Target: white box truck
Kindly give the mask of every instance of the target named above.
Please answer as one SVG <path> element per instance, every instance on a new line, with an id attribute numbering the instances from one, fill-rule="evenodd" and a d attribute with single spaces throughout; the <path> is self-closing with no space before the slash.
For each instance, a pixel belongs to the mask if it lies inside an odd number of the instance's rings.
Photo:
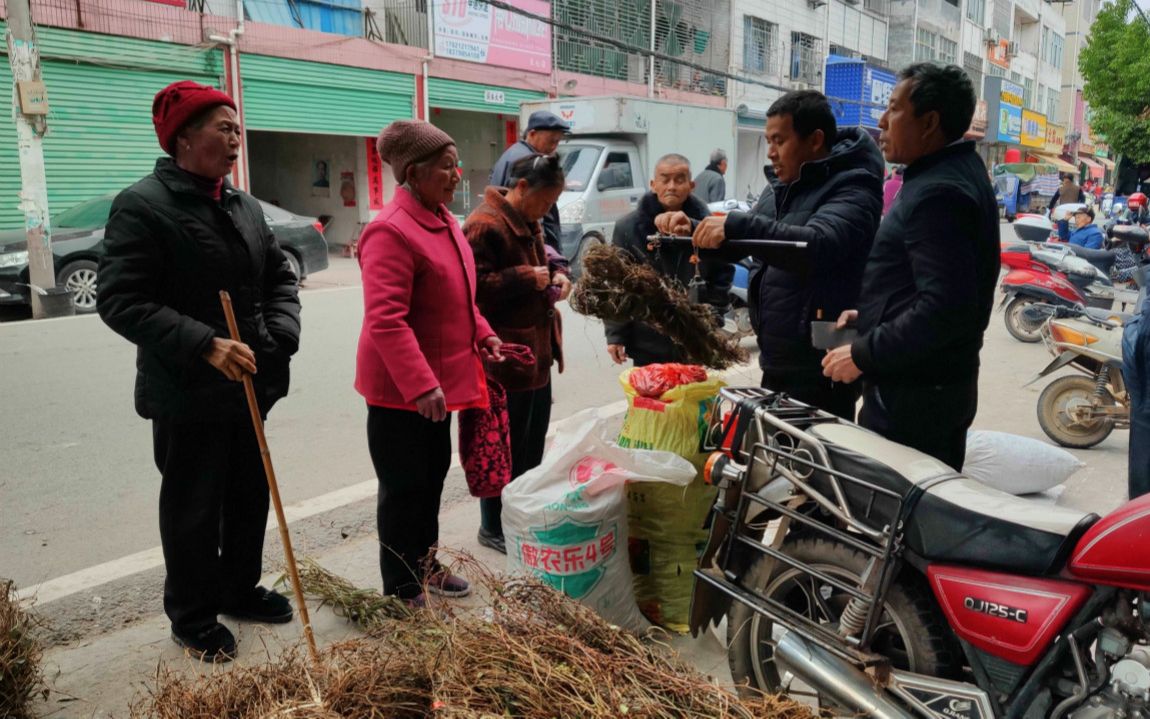
<path id="1" fill-rule="evenodd" d="M 729 109 L 688 105 L 636 97 L 612 96 L 552 100 L 522 103 L 520 114 L 521 127 L 525 127 L 531 113 L 542 109 L 552 112 L 571 124 L 571 134 L 559 147 L 566 176 L 566 188 L 558 201 L 562 227 L 562 248 L 576 272 L 580 271 L 582 254 L 592 245 L 610 241 L 616 220 L 637 208 L 640 197 L 648 191 L 654 162 L 667 153 L 680 153 L 690 160 L 693 176 L 704 170 L 714 149 L 723 149 L 728 155 L 727 178 L 736 178 L 737 114 Z M 734 181 L 727 179 L 727 198 L 734 197 Z"/>

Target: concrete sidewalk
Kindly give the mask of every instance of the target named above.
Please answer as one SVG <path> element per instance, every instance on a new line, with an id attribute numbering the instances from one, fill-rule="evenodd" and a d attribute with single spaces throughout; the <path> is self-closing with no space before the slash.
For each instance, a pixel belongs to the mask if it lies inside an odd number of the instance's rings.
<path id="1" fill-rule="evenodd" d="M 47 703 L 39 709 L 41 716 L 80 718 L 127 717 L 131 704 L 145 696 L 158 668 L 165 665 L 191 676 L 227 672 L 233 667 L 260 664 L 288 647 L 302 642 L 302 627 L 298 621 L 278 626 L 248 624 L 220 617 L 236 634 L 240 651 L 236 662 L 216 667 L 188 659 L 169 637 L 169 621 L 160 611 L 121 630 L 108 633 L 74 645 L 50 649 L 45 658 L 45 670 L 52 693 Z M 375 538 L 359 538 L 313 558 L 329 570 L 362 587 L 379 587 L 378 551 Z M 506 560 L 501 554 L 479 546 L 476 540 L 476 511 L 473 502 L 464 502 L 447 509 L 440 517 L 440 542 L 446 548 L 468 552 L 494 570 L 502 570 Z M 725 686 L 731 682 L 724 648 L 710 632 L 697 640 L 687 636 L 674 638 L 670 644 L 687 662 Z M 313 602 L 308 603 L 316 640 L 323 646 L 359 635 L 354 626 Z M 265 576 L 264 586 L 272 586 L 279 574 Z M 479 603 L 478 599 L 467 598 L 461 602 Z M 161 597 L 156 597 L 155 606 L 159 610 Z"/>

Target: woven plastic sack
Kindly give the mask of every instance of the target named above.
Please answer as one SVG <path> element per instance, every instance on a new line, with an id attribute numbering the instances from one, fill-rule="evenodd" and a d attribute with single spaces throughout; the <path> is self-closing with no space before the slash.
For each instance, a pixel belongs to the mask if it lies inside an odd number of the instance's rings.
<path id="1" fill-rule="evenodd" d="M 628 398 L 628 410 L 618 441 L 621 446 L 670 451 L 691 462 L 700 472 L 688 486 L 683 488 L 662 484 L 639 482 L 628 485 L 629 549 L 636 601 L 644 615 L 651 621 L 673 631 L 687 632 L 694 569 L 707 537 L 705 527 L 717 491 L 703 482 L 701 470 L 708 456 L 702 449 L 710 409 L 724 381 L 716 379 L 682 385 L 667 391 L 657 399 L 641 397 L 629 381 L 633 370 L 628 370 L 619 377 Z"/>
<path id="2" fill-rule="evenodd" d="M 597 409 L 587 410 L 558 423 L 554 442 L 539 466 L 519 477 L 504 489 L 502 519 L 508 554 L 508 573 L 530 573 L 589 607 L 610 623 L 638 633 L 648 627 L 635 602 L 626 551 L 627 523 L 624 483 L 639 480 L 677 485 L 680 489 L 689 484 L 697 472 L 691 463 L 671 453 L 622 448 L 612 442 L 606 421 L 598 417 Z"/>
<path id="3" fill-rule="evenodd" d="M 1065 450 L 1036 439 L 995 431 L 976 430 L 968 432 L 963 474 L 999 490 L 1015 495 L 1043 492 L 1064 482 L 1085 464 Z"/>

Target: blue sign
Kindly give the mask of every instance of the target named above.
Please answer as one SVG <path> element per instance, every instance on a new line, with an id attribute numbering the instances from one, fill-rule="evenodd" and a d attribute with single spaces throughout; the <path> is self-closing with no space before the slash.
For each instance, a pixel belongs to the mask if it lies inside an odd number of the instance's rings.
<path id="1" fill-rule="evenodd" d="M 997 141 L 1020 144 L 1022 128 L 1022 108 L 1000 102 Z"/>
<path id="2" fill-rule="evenodd" d="M 885 69 L 869 65 L 862 60 L 832 56 L 827 61 L 824 89 L 834 111 L 837 123 L 841 126 L 858 126 L 877 129 L 879 121 L 888 104 L 890 96 L 897 81 L 895 73 Z"/>

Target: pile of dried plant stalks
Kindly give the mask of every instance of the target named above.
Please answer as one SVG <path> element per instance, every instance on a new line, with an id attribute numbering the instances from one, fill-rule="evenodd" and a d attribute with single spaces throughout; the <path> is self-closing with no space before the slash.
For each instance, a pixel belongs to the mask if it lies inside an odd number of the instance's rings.
<path id="1" fill-rule="evenodd" d="M 43 682 L 40 663 L 43 652 L 33 636 L 39 624 L 33 616 L 20 607 L 13 582 L 0 579 L 0 717 L 7 719 L 29 719 L 34 716 L 31 707 L 34 697 L 47 697 L 47 689 Z"/>
<path id="2" fill-rule="evenodd" d="M 572 308 L 579 313 L 610 321 L 639 321 L 648 324 L 674 341 L 686 355 L 685 362 L 716 369 L 723 369 L 747 361 L 747 353 L 739 347 L 738 340 L 722 332 L 709 305 L 691 303 L 685 290 L 675 279 L 664 276 L 651 266 L 638 261 L 624 249 L 609 245 L 596 245 L 588 250 L 582 261 L 582 274 L 569 300 Z"/>
<path id="3" fill-rule="evenodd" d="M 204 679 L 189 679 L 168 670 L 161 673 L 151 695 L 134 707 L 132 716 L 141 719 L 330 719 L 337 718 L 534 719 L 642 717 L 646 719 L 744 717 L 776 719 L 810 719 L 810 711 L 784 698 L 737 699 L 658 647 L 604 623 L 596 614 L 540 583 L 521 579 L 500 580 L 486 574 L 479 582 L 491 598 L 487 607 L 451 610 L 447 603 L 409 613 L 404 605 L 357 588 L 311 564 L 303 568 L 305 590 L 366 630 L 370 636 L 327 647 L 318 664 L 312 664 L 298 649 L 265 666 L 232 669 Z"/>

